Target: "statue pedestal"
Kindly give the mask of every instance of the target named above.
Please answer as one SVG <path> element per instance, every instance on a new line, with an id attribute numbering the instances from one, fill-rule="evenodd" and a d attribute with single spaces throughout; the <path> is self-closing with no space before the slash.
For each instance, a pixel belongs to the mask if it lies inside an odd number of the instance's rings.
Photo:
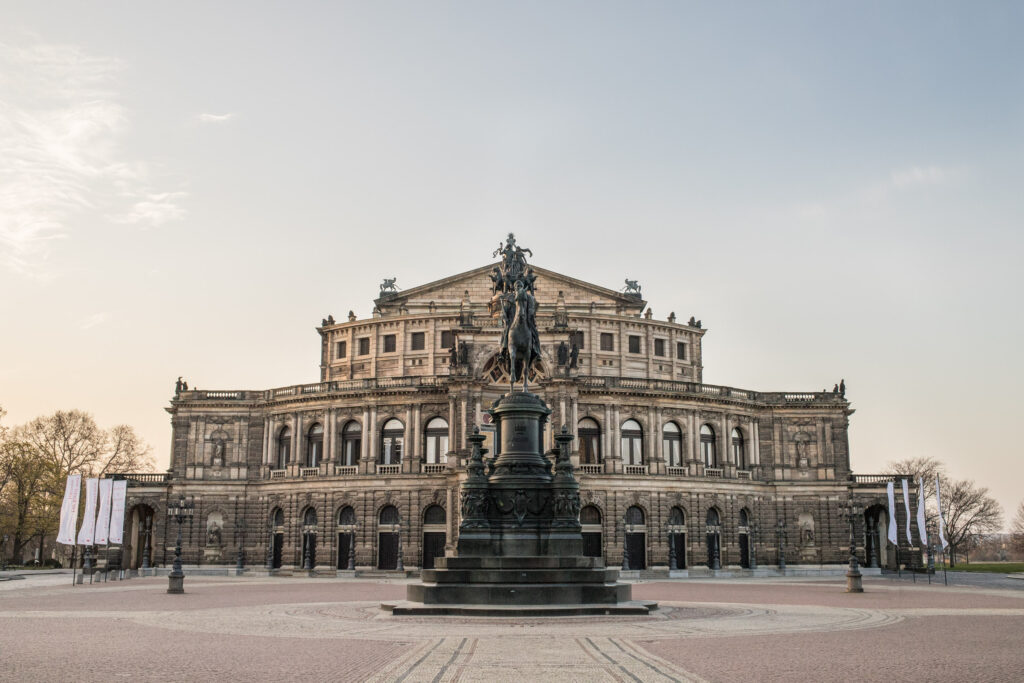
<path id="1" fill-rule="evenodd" d="M 540 451 L 541 437 L 549 409 L 537 395 L 515 391 L 499 399 L 489 412 L 495 417 L 498 454 L 487 473 L 482 458 L 482 435 L 469 436 L 475 454 L 466 468 L 469 476 L 462 485 L 462 519 L 456 557 L 437 558 L 435 569 L 422 571 L 422 583 L 407 586 L 407 602 L 382 604 L 382 608 L 398 615 L 450 614 L 508 616 L 591 614 L 647 614 L 657 603 L 631 601 L 631 585 L 617 583 L 618 570 L 605 568 L 603 558 L 583 557 L 578 486 L 567 454 L 572 437 L 564 432 L 555 439 L 560 443 L 558 460 L 552 473 L 552 463 Z"/>

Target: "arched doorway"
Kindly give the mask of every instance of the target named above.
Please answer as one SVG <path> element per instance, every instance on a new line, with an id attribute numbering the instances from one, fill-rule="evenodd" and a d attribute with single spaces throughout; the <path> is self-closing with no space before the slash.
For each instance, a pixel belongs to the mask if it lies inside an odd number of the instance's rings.
<path id="1" fill-rule="evenodd" d="M 865 566 L 872 568 L 887 566 L 888 555 L 887 538 L 888 512 L 882 505 L 873 505 L 864 512 L 865 522 Z"/>
<path id="2" fill-rule="evenodd" d="M 628 568 L 632 570 L 646 569 L 646 536 L 645 513 L 639 506 L 632 506 L 627 509 L 625 517 L 625 545 L 624 554 L 628 556 Z"/>
<path id="3" fill-rule="evenodd" d="M 280 569 L 282 565 L 282 556 L 284 541 L 284 533 L 285 517 L 283 509 L 277 507 L 271 514 L 271 565 L 272 569 Z"/>
<path id="4" fill-rule="evenodd" d="M 128 532 L 124 535 L 128 542 L 128 547 L 123 550 L 124 556 L 123 562 L 127 563 L 129 570 L 148 569 L 152 567 L 153 553 L 153 527 L 155 516 L 153 508 L 144 504 L 140 504 L 133 507 L 128 520 Z"/>
<path id="5" fill-rule="evenodd" d="M 580 512 L 580 521 L 582 529 L 583 549 L 583 555 L 589 557 L 602 557 L 603 553 L 602 546 L 602 519 L 600 510 L 595 506 L 589 505 L 582 508 Z"/>
<path id="6" fill-rule="evenodd" d="M 444 556 L 446 541 L 446 512 L 440 505 L 430 505 L 425 511 L 423 517 L 422 569 L 433 569 L 435 565 L 435 558 Z"/>
<path id="7" fill-rule="evenodd" d="M 378 557 L 377 568 L 384 570 L 394 570 L 398 568 L 400 517 L 398 509 L 392 505 L 387 505 L 379 512 L 378 537 Z"/>
<path id="8" fill-rule="evenodd" d="M 316 510 L 311 507 L 306 509 L 303 515 L 302 538 L 302 553 L 300 557 L 300 566 L 305 569 L 313 569 L 316 565 L 317 535 L 317 524 L 318 520 Z"/>
<path id="9" fill-rule="evenodd" d="M 721 523 L 721 517 L 718 509 L 713 507 L 708 509 L 706 519 L 706 529 L 707 563 L 709 568 L 713 570 L 721 569 L 720 555 Z"/>
<path id="10" fill-rule="evenodd" d="M 749 512 L 745 509 L 740 510 L 738 533 L 738 540 L 740 555 L 740 564 L 742 568 L 747 569 L 751 568 L 750 558 L 751 554 Z"/>
<path id="11" fill-rule="evenodd" d="M 687 569 L 685 513 L 679 506 L 671 508 L 669 516 L 668 536 L 669 550 L 669 570 Z"/>
<path id="12" fill-rule="evenodd" d="M 345 506 L 338 512 L 337 529 L 338 548 L 337 563 L 337 569 L 355 570 L 355 543 L 356 517 L 354 509 L 350 506 Z"/>

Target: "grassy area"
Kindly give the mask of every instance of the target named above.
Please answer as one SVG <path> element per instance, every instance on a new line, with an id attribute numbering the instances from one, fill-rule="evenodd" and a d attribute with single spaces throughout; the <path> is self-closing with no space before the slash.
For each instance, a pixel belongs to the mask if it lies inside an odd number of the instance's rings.
<path id="1" fill-rule="evenodd" d="M 987 563 L 978 563 L 960 564 L 949 568 L 950 571 L 983 572 L 1004 573 L 1019 573 L 1024 572 L 1024 562 L 991 562 Z"/>

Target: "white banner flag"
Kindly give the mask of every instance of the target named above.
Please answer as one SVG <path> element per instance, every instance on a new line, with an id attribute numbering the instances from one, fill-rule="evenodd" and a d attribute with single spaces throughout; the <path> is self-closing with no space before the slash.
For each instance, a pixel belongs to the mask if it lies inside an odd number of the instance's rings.
<path id="1" fill-rule="evenodd" d="M 60 525 L 56 542 L 67 545 L 74 545 L 81 486 L 81 474 L 74 474 L 67 478 L 65 492 L 60 514 Z"/>
<path id="2" fill-rule="evenodd" d="M 898 536 L 897 523 L 895 513 L 895 506 L 894 483 L 890 481 L 887 486 L 889 521 L 887 532 L 888 539 L 893 545 L 898 545 Z"/>
<path id="3" fill-rule="evenodd" d="M 913 541 L 911 533 L 911 515 L 909 503 L 909 494 L 908 479 L 902 479 L 901 482 L 906 514 L 906 534 L 908 545 L 913 546 Z"/>
<path id="4" fill-rule="evenodd" d="M 86 480 L 86 496 L 85 509 L 81 527 L 77 539 L 78 544 L 83 545 L 92 545 L 94 541 L 94 537 L 96 516 L 96 509 L 98 490 L 98 479 L 92 478 Z"/>
<path id="5" fill-rule="evenodd" d="M 923 486 L 923 478 L 919 478 L 919 492 L 917 514 L 917 521 L 919 536 L 923 547 L 928 548 L 928 540 L 926 527 L 925 504 L 925 494 Z"/>
<path id="6" fill-rule="evenodd" d="M 123 480 L 113 482 L 109 540 L 111 544 L 119 544 L 123 543 L 123 531 L 125 507 L 127 482 Z"/>
<path id="7" fill-rule="evenodd" d="M 107 545 L 108 539 L 111 505 L 111 497 L 113 480 L 109 479 L 103 479 L 99 481 L 99 511 L 97 517 L 95 535 L 95 545 Z"/>
<path id="8" fill-rule="evenodd" d="M 940 492 L 940 486 L 939 477 L 936 475 L 936 495 L 938 511 L 938 530 L 941 546 L 944 551 L 948 546 L 948 542 L 944 535 L 944 520 L 942 512 Z"/>

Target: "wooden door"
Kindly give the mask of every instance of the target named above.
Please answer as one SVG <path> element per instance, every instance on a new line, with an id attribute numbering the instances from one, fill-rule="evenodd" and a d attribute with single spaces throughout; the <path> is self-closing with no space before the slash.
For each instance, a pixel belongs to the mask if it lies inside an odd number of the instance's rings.
<path id="1" fill-rule="evenodd" d="M 446 532 L 423 532 L 423 547 L 422 569 L 433 569 L 435 566 L 435 558 L 444 556 L 446 540 Z"/>
<path id="2" fill-rule="evenodd" d="M 378 540 L 378 569 L 387 570 L 393 570 L 397 569 L 398 550 L 398 532 L 380 532 Z"/>
<path id="3" fill-rule="evenodd" d="M 629 569 L 636 570 L 646 569 L 646 554 L 645 533 L 626 533 L 626 546 L 629 558 Z"/>

